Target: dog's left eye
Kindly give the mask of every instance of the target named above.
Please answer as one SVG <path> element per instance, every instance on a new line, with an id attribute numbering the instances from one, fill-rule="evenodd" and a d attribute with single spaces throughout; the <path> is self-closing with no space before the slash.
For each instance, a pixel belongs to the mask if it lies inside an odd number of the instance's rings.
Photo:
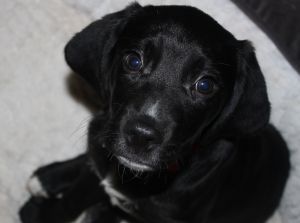
<path id="1" fill-rule="evenodd" d="M 124 60 L 124 64 L 127 70 L 128 69 L 130 71 L 136 72 L 140 70 L 141 70 L 143 63 L 141 58 L 139 54 L 135 53 L 130 53 L 126 55 L 125 54 Z"/>
<path id="2" fill-rule="evenodd" d="M 204 94 L 208 94 L 212 93 L 215 87 L 215 82 L 212 78 L 208 77 L 204 77 L 202 78 L 196 82 L 195 86 L 194 84 L 194 89 L 198 92 Z"/>

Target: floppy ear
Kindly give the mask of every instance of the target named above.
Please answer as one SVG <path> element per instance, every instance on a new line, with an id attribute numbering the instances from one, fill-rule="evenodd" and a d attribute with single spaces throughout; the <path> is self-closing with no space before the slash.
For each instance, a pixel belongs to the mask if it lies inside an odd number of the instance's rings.
<path id="1" fill-rule="evenodd" d="M 227 120 L 225 126 L 226 131 L 240 135 L 251 134 L 261 129 L 269 122 L 270 110 L 270 104 L 268 99 L 266 86 L 264 78 L 256 58 L 254 49 L 249 41 L 240 41 L 238 44 L 236 78 L 232 96 L 228 106 L 224 112 Z"/>
<path id="2" fill-rule="evenodd" d="M 76 74 L 77 73 L 91 85 L 101 97 L 104 103 L 109 90 L 109 77 L 105 66 L 109 58 L 109 54 L 116 42 L 119 34 L 126 23 L 128 18 L 141 7 L 138 3 L 133 3 L 121 11 L 107 15 L 100 20 L 94 22 L 78 33 L 68 42 L 65 48 L 65 57 L 68 64 Z"/>

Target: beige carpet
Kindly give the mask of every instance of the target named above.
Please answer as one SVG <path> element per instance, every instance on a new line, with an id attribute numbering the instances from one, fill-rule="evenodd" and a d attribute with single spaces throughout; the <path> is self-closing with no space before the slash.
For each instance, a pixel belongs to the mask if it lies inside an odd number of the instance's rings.
<path id="1" fill-rule="evenodd" d="M 40 165 L 74 156 L 85 149 L 86 128 L 90 115 L 86 108 L 70 97 L 65 81 L 70 72 L 64 61 L 63 54 L 63 47 L 70 37 L 90 22 L 92 18 L 97 18 L 107 13 L 120 9 L 130 1 L 108 0 L 53 0 L 49 1 L 35 0 L 0 0 L 0 115 L 0 223 L 15 223 L 19 222 L 17 214 L 18 209 L 28 196 L 25 190 L 25 182 L 35 168 Z M 264 34 L 252 23 L 231 3 L 225 0 L 210 0 L 172 1 L 154 0 L 152 1 L 139 1 L 143 4 L 150 2 L 156 4 L 191 4 L 200 8 L 212 15 L 222 24 L 239 38 L 252 40 L 257 49 L 258 58 L 266 77 L 270 99 L 273 107 L 272 121 L 282 132 L 289 144 L 292 152 L 293 171 L 280 210 L 284 223 L 300 223 L 300 150 L 299 146 L 300 138 L 300 78 Z M 272 223 L 279 222 L 280 217 L 276 216 Z"/>

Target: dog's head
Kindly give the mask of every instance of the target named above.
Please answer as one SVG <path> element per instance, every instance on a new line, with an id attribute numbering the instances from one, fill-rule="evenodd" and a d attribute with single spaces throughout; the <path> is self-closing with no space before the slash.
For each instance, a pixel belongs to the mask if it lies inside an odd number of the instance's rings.
<path id="1" fill-rule="evenodd" d="M 214 20 L 206 14 L 192 7 L 178 6 L 150 6 L 142 7 L 137 4 L 133 4 L 123 10 L 106 16 L 90 25 L 71 39 L 65 48 L 66 59 L 71 68 L 91 84 L 98 93 L 106 107 L 104 120 L 96 115 L 93 122 L 90 134 L 94 149 L 100 149 L 104 145 L 125 165 L 138 170 L 154 170 L 160 168 L 165 164 L 173 161 L 190 152 L 193 144 L 203 145 L 219 138 L 234 138 L 254 133 L 267 124 L 269 117 L 269 106 L 264 79 L 261 72 L 251 45 L 246 41 L 238 41 Z"/>

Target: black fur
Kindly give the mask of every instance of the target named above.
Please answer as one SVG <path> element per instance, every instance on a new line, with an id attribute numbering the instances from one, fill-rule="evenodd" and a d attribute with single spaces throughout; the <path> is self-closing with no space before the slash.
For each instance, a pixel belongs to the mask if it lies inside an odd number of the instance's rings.
<path id="1" fill-rule="evenodd" d="M 135 3 L 121 11 L 110 14 L 90 25 L 72 38 L 65 48 L 66 59 L 69 66 L 93 87 L 104 104 L 104 111 L 96 113 L 89 126 L 88 153 L 72 160 L 43 167 L 35 172 L 50 197 L 44 198 L 33 196 L 20 211 L 21 220 L 26 223 L 66 222 L 77 217 L 85 210 L 89 210 L 91 222 L 116 222 L 175 223 L 263 223 L 270 217 L 278 206 L 289 171 L 289 156 L 287 147 L 281 136 L 269 122 L 270 107 L 264 79 L 254 53 L 254 49 L 248 41 L 239 41 L 210 17 L 198 9 L 184 6 L 141 6 Z M 206 78 L 213 79 L 210 93 L 196 91 L 197 80 Z M 140 57 L 142 65 L 137 71 L 128 68 L 128 57 L 133 55 Z M 105 186 L 108 181 L 121 196 L 112 197 Z"/>

